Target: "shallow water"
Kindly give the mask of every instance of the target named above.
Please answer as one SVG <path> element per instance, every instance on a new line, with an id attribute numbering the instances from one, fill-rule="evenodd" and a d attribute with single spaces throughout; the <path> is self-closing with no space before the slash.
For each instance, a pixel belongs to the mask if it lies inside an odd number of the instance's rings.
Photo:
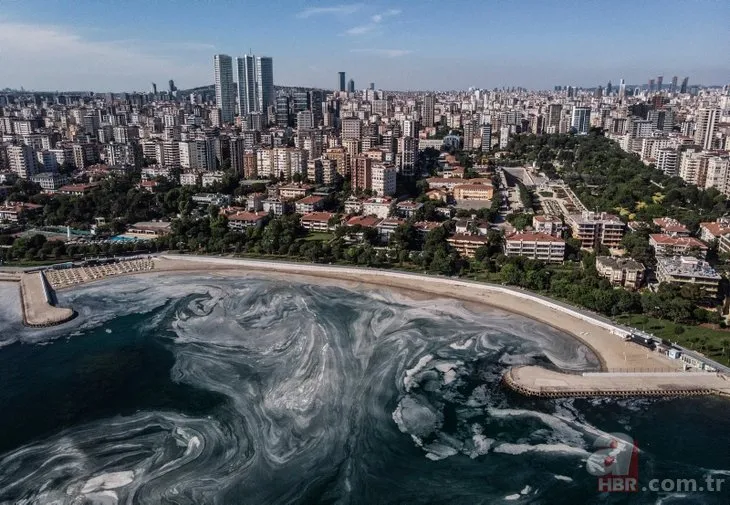
<path id="1" fill-rule="evenodd" d="M 11 289 L 0 285 L 0 385 L 0 503 L 212 503 L 637 503 L 728 503 L 730 487 L 730 423 L 726 401 L 714 398 L 666 400 L 531 400 L 503 390 L 498 377 L 510 364 L 529 363 L 588 370 L 598 366 L 594 356 L 574 339 L 550 327 L 519 316 L 487 308 L 468 309 L 453 299 L 413 300 L 384 289 L 353 289 L 251 277 L 151 276 L 114 279 L 59 294 L 60 303 L 72 305 L 81 315 L 69 324 L 48 331 L 22 328 Z M 727 492 L 685 494 L 629 493 L 598 494 L 597 480 L 584 469 L 595 437 L 608 432 L 626 432 L 638 441 L 640 483 L 656 478 L 728 477 Z"/>

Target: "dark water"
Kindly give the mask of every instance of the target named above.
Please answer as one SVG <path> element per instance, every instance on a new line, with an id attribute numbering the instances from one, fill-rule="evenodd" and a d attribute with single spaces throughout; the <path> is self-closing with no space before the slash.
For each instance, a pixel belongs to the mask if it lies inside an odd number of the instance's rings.
<path id="1" fill-rule="evenodd" d="M 511 364 L 540 362 L 576 369 L 594 369 L 596 358 L 567 335 L 522 317 L 488 309 L 473 312 L 450 300 L 414 301 L 392 294 L 246 278 L 225 280 L 191 276 L 131 278 L 89 286 L 59 297 L 81 313 L 68 327 L 43 331 L 21 328 L 11 290 L 2 287 L 0 372 L 0 503 L 167 503 L 171 504 L 310 503 L 567 503 L 730 503 L 730 424 L 727 401 L 713 398 L 665 400 L 530 400 L 504 390 L 498 382 L 502 371 Z M 646 487 L 651 479 L 694 479 L 704 487 L 707 477 L 727 480 L 725 491 L 684 493 L 597 493 L 597 479 L 584 468 L 599 434 L 627 432 L 639 444 L 639 484 Z"/>

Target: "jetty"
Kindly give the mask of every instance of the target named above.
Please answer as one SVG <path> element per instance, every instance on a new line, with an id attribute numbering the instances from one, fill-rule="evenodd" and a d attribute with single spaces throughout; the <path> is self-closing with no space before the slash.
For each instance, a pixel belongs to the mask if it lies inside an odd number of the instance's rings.
<path id="1" fill-rule="evenodd" d="M 714 395 L 730 396 L 730 379 L 720 373 L 702 372 L 590 372 L 578 374 L 560 372 L 537 366 L 518 366 L 510 368 L 503 376 L 502 381 L 506 387 L 525 396 L 545 398 L 578 397 L 657 397 Z"/>
<path id="2" fill-rule="evenodd" d="M 45 278 L 43 272 L 24 273 L 20 275 L 20 284 L 21 304 L 23 316 L 23 321 L 26 326 L 39 328 L 52 326 L 60 324 L 70 320 L 75 316 L 75 312 L 70 308 L 63 308 L 54 306 L 53 301 L 54 300 L 52 291 Z"/>

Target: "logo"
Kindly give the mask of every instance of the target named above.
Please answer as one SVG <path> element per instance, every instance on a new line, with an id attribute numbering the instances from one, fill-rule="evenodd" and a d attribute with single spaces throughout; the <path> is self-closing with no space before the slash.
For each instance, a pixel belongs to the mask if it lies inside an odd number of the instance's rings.
<path id="1" fill-rule="evenodd" d="M 638 447 L 634 438 L 622 433 L 611 433 L 599 436 L 593 444 L 595 451 L 589 457 L 586 463 L 587 470 L 590 474 L 598 477 L 598 492 L 638 492 Z"/>

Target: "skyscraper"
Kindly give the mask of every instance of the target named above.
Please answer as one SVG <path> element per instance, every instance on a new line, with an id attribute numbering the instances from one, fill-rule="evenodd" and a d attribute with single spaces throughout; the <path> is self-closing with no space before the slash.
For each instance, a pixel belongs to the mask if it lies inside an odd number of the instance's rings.
<path id="1" fill-rule="evenodd" d="M 265 114 L 269 106 L 274 104 L 275 100 L 273 72 L 273 59 L 270 57 L 256 57 L 256 64 L 257 86 L 257 97 L 259 104 L 259 110 Z"/>
<path id="2" fill-rule="evenodd" d="M 355 83 L 353 79 L 350 79 L 348 82 L 348 87 L 347 91 L 350 93 L 354 93 L 355 91 Z"/>
<path id="3" fill-rule="evenodd" d="M 170 79 L 168 82 L 169 88 L 169 92 L 172 96 L 177 89 L 174 83 L 174 80 Z"/>
<path id="4" fill-rule="evenodd" d="M 340 72 L 338 73 L 339 77 L 339 91 L 344 92 L 346 91 L 346 79 L 345 72 Z"/>
<path id="5" fill-rule="evenodd" d="M 670 87 L 670 93 L 675 93 L 677 90 L 678 77 L 677 76 L 673 76 Z"/>
<path id="6" fill-rule="evenodd" d="M 694 143 L 698 145 L 704 150 L 708 150 L 712 149 L 712 144 L 714 139 L 716 126 L 718 117 L 720 114 L 720 110 L 715 108 L 703 108 L 698 110 L 695 126 Z"/>
<path id="7" fill-rule="evenodd" d="M 429 94 L 424 97 L 423 103 L 422 116 L 422 123 L 424 127 L 434 127 L 435 103 L 435 97 L 431 94 Z"/>
<path id="8" fill-rule="evenodd" d="M 254 55 L 243 55 L 245 56 L 236 58 L 237 66 L 238 100 L 239 114 L 243 115 L 255 112 L 260 112 L 258 108 L 258 101 L 256 95 L 256 82 L 255 59 Z"/>
<path id="9" fill-rule="evenodd" d="M 214 55 L 214 70 L 215 84 L 216 104 L 221 114 L 221 123 L 232 123 L 234 118 L 235 106 L 235 100 L 233 79 L 232 58 L 226 54 Z"/>
<path id="10" fill-rule="evenodd" d="M 680 93 L 685 94 L 683 93 L 687 93 L 688 89 L 688 83 L 689 77 L 685 77 L 682 82 L 680 89 Z"/>
<path id="11" fill-rule="evenodd" d="M 662 77 L 661 75 L 657 77 L 656 82 L 656 87 L 657 91 L 661 92 L 662 91 L 663 81 L 663 75 Z"/>
<path id="12" fill-rule="evenodd" d="M 655 80 L 653 79 L 649 79 L 648 86 L 648 91 L 650 92 L 654 91 L 655 84 Z"/>
<path id="13" fill-rule="evenodd" d="M 611 95 L 612 89 L 612 82 L 609 80 L 606 86 L 606 95 L 609 96 Z"/>
<path id="14" fill-rule="evenodd" d="M 620 81 L 619 88 L 619 99 L 622 100 L 625 98 L 626 90 L 626 86 L 623 77 Z"/>

